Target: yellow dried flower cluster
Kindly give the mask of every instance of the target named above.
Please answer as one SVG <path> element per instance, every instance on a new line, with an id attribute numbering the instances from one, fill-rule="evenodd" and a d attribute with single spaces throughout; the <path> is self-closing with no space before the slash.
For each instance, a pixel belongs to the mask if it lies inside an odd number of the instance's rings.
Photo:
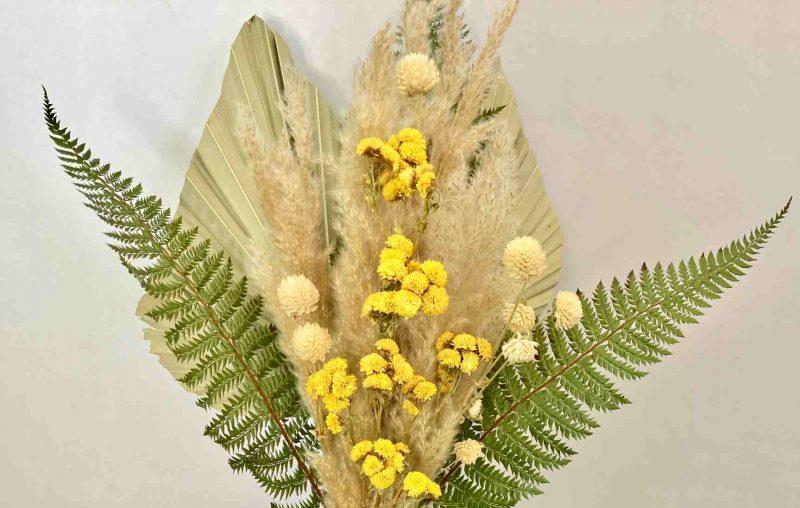
<path id="1" fill-rule="evenodd" d="M 394 443 L 387 439 L 380 438 L 374 441 L 365 440 L 357 443 L 351 449 L 350 458 L 355 463 L 361 463 L 362 473 L 369 478 L 372 485 L 379 490 L 385 490 L 393 485 L 398 474 L 403 472 L 405 468 L 405 456 L 411 452 L 408 446 L 401 442 Z"/>
<path id="2" fill-rule="evenodd" d="M 403 490 L 407 493 L 409 497 L 416 498 L 427 496 L 438 499 L 442 494 L 440 486 L 423 473 L 418 471 L 411 471 L 405 478 L 403 482 Z"/>
<path id="3" fill-rule="evenodd" d="M 411 128 L 404 128 L 384 141 L 379 138 L 364 138 L 358 144 L 356 151 L 357 155 L 365 155 L 381 161 L 377 176 L 377 183 L 381 188 L 381 192 L 385 200 L 389 202 L 409 197 L 416 191 L 424 198 L 428 195 L 434 183 L 435 175 L 433 166 L 428 162 L 426 140 L 419 130 Z"/>
<path id="4" fill-rule="evenodd" d="M 321 400 L 328 414 L 325 420 L 327 428 L 334 434 L 340 433 L 343 429 L 339 413 L 350 406 L 351 399 L 357 388 L 357 380 L 355 376 L 348 373 L 348 365 L 346 360 L 342 358 L 335 358 L 325 363 L 324 367 L 310 375 L 307 381 L 306 388 L 308 396 L 313 400 Z"/>
<path id="5" fill-rule="evenodd" d="M 415 416 L 420 412 L 420 405 L 430 400 L 437 391 L 436 386 L 422 376 L 415 374 L 413 368 L 400 352 L 399 347 L 395 341 L 387 338 L 378 340 L 375 345 L 378 352 L 368 354 L 361 359 L 359 365 L 361 372 L 365 375 L 362 386 L 367 389 L 372 389 L 388 393 L 394 390 L 397 385 L 401 386 L 408 398 L 403 405 L 404 409 L 409 413 Z"/>
<path id="6" fill-rule="evenodd" d="M 380 263 L 377 270 L 383 284 L 383 291 L 371 294 L 365 301 L 362 308 L 362 316 L 376 319 L 393 315 L 408 319 L 417 315 L 421 309 L 425 315 L 434 316 L 444 313 L 449 305 L 449 296 L 445 288 L 447 281 L 447 273 L 442 263 L 432 260 L 426 260 L 421 263 L 411 258 L 415 249 L 413 242 L 401 234 L 393 234 L 387 239 L 386 244 L 380 255 Z"/>
<path id="7" fill-rule="evenodd" d="M 482 362 L 487 362 L 492 358 L 493 350 L 491 343 L 484 338 L 478 337 L 465 333 L 456 334 L 447 330 L 438 337 L 436 345 L 437 351 L 438 373 L 442 391 L 446 393 L 452 389 L 458 371 L 468 374 L 474 373 Z"/>

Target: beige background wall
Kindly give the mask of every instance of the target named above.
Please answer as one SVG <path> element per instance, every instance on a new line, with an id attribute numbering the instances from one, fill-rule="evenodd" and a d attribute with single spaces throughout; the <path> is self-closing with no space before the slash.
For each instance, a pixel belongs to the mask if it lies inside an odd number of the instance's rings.
<path id="1" fill-rule="evenodd" d="M 206 417 L 147 353 L 132 312 L 140 291 L 104 246 L 99 223 L 84 208 L 57 167 L 40 118 L 40 84 L 46 84 L 64 120 L 104 158 L 143 180 L 147 188 L 175 202 L 189 156 L 217 95 L 230 44 L 243 21 L 254 13 L 264 16 L 290 42 L 301 65 L 339 109 L 347 102 L 354 64 L 381 23 L 399 10 L 399 2 L 366 0 L 308 1 L 85 1 L 0 1 L 0 173 L 0 491 L 0 505 L 11 507 L 240 507 L 265 505 L 258 488 L 248 477 L 230 475 L 222 450 L 200 434 Z M 800 190 L 800 3 L 789 1 L 526 1 L 508 38 L 502 57 L 566 236 L 565 288 L 586 287 L 649 261 L 677 259 L 723 244 L 759 223 Z M 567 469 L 555 474 L 538 507 L 787 507 L 800 505 L 800 429 L 798 301 L 798 212 L 796 208 L 751 273 L 688 336 L 671 359 L 644 381 L 626 388 L 634 404 L 600 420 L 604 424 Z M 480 35 L 497 0 L 465 2 Z"/>

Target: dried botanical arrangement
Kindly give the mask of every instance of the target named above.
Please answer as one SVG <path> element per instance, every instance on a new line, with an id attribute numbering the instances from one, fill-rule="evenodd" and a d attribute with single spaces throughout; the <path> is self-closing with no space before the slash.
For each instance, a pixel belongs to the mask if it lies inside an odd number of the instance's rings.
<path id="1" fill-rule="evenodd" d="M 45 119 L 64 169 L 97 216 L 109 226 L 110 247 L 146 292 L 137 313 L 152 326 L 145 333 L 158 357 L 213 415 L 205 433 L 229 451 L 231 468 L 251 473 L 277 506 L 375 507 L 380 506 L 511 506 L 539 492 L 547 471 L 565 466 L 574 454 L 569 441 L 588 437 L 597 425 L 591 413 L 616 409 L 628 401 L 611 379 L 637 379 L 664 356 L 709 304 L 742 275 L 788 211 L 789 204 L 749 234 L 716 251 L 676 263 L 641 268 L 587 292 L 557 291 L 562 240 L 557 221 L 519 123 L 510 89 L 498 66 L 497 51 L 519 3 L 512 0 L 497 14 L 482 49 L 472 43 L 457 0 L 407 0 L 399 26 L 387 25 L 377 33 L 357 75 L 352 106 L 339 122 L 314 88 L 296 72 L 284 42 L 257 17 L 246 23 L 234 45 L 222 93 L 191 164 L 176 215 L 163 207 L 161 200 L 101 162 L 61 124 L 45 91 Z"/>

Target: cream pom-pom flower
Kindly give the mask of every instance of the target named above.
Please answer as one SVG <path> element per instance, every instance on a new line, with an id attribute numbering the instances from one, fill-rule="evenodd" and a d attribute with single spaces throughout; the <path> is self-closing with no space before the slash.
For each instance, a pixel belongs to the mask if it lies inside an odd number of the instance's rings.
<path id="1" fill-rule="evenodd" d="M 520 338 L 521 337 L 512 337 L 502 346 L 502 353 L 508 362 L 512 364 L 531 362 L 535 360 L 538 352 L 538 343 L 532 340 Z"/>
<path id="2" fill-rule="evenodd" d="M 520 282 L 524 282 L 530 279 L 538 277 L 544 273 L 547 268 L 547 257 L 539 241 L 529 236 L 522 236 L 509 241 L 506 246 L 503 257 L 503 264 L 507 275 L 514 280 Z"/>
<path id="3" fill-rule="evenodd" d="M 327 329 L 316 323 L 305 323 L 296 329 L 292 337 L 292 346 L 296 354 L 303 360 L 310 363 L 314 363 L 323 360 L 327 355 L 330 350 L 332 341 L 330 334 Z"/>
<path id="4" fill-rule="evenodd" d="M 453 448 L 456 459 L 466 465 L 473 465 L 480 458 L 484 456 L 483 449 L 483 444 L 473 439 L 466 439 L 466 440 L 455 443 Z"/>
<path id="5" fill-rule="evenodd" d="M 320 295 L 318 290 L 312 281 L 302 274 L 286 276 L 279 284 L 277 290 L 277 295 L 279 303 L 285 312 L 293 316 L 299 316 L 309 314 L 315 311 L 318 306 Z"/>
<path id="6" fill-rule="evenodd" d="M 536 323 L 536 315 L 534 309 L 528 305 L 522 304 L 506 303 L 500 313 L 504 323 L 508 323 L 508 329 L 513 332 L 518 333 L 528 333 L 532 331 Z"/>
<path id="7" fill-rule="evenodd" d="M 434 61 L 429 56 L 419 53 L 410 53 L 399 60 L 396 66 L 396 82 L 399 89 L 403 94 L 410 96 L 425 93 L 431 90 L 439 80 L 439 72 Z"/>
<path id="8" fill-rule="evenodd" d="M 481 419 L 482 415 L 483 405 L 482 398 L 476 398 L 469 407 L 466 412 L 466 417 L 471 420 L 476 421 Z"/>
<path id="9" fill-rule="evenodd" d="M 583 317 L 583 311 L 581 302 L 577 294 L 573 292 L 561 291 L 556 296 L 553 312 L 556 324 L 563 329 L 570 329 L 580 322 Z"/>

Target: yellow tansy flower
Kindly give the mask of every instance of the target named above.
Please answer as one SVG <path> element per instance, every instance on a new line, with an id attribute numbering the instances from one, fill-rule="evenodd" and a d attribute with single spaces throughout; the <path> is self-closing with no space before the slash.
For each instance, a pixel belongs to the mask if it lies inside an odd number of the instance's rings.
<path id="1" fill-rule="evenodd" d="M 425 314 L 429 316 L 433 316 L 440 315 L 446 311 L 449 305 L 449 296 L 445 288 L 437 286 L 432 286 L 422 295 L 422 309 Z"/>
<path id="2" fill-rule="evenodd" d="M 337 414 L 331 413 L 327 415 L 325 420 L 327 428 L 331 431 L 332 434 L 338 434 L 343 431 L 342 423 L 340 418 Z"/>
<path id="3" fill-rule="evenodd" d="M 393 280 L 400 281 L 408 274 L 408 270 L 404 261 L 397 259 L 389 259 L 380 263 L 377 269 L 377 272 L 380 277 L 385 280 Z"/>
<path id="4" fill-rule="evenodd" d="M 374 156 L 379 154 L 382 146 L 385 144 L 380 138 L 365 138 L 360 140 L 357 146 L 356 153 L 359 155 L 369 155 Z"/>
<path id="5" fill-rule="evenodd" d="M 398 233 L 396 233 L 391 235 L 387 238 L 386 243 L 387 247 L 398 250 L 404 253 L 406 258 L 410 258 L 414 252 L 414 245 L 412 241 L 403 235 Z"/>
<path id="6" fill-rule="evenodd" d="M 390 354 L 394 355 L 399 354 L 399 347 L 395 341 L 387 338 L 376 341 L 375 345 L 376 349 L 381 351 L 385 351 Z"/>
<path id="7" fill-rule="evenodd" d="M 413 471 L 406 476 L 403 482 L 403 490 L 407 493 L 409 497 L 415 498 L 419 498 L 423 496 L 429 496 L 435 498 L 439 498 L 441 495 L 441 488 L 423 473 L 418 471 Z"/>
<path id="8" fill-rule="evenodd" d="M 476 338 L 478 350 L 479 355 L 483 361 L 487 361 L 491 359 L 493 355 L 493 348 L 490 342 L 484 338 Z"/>
<path id="9" fill-rule="evenodd" d="M 462 356 L 462 361 L 460 367 L 463 373 L 470 374 L 478 368 L 480 360 L 479 356 L 475 353 L 469 352 L 465 352 Z"/>
<path id="10" fill-rule="evenodd" d="M 408 413 L 413 416 L 418 416 L 420 413 L 420 408 L 410 400 L 405 400 L 403 403 L 403 409 Z"/>
<path id="11" fill-rule="evenodd" d="M 351 449 L 350 457 L 353 462 L 357 462 L 366 456 L 366 455 L 373 450 L 373 445 L 372 441 L 366 440 L 362 440 L 354 445 Z"/>
<path id="12" fill-rule="evenodd" d="M 442 263 L 438 261 L 430 260 L 426 260 L 421 264 L 420 269 L 428 278 L 432 283 L 440 287 L 445 287 L 447 282 L 447 273 Z"/>
<path id="13" fill-rule="evenodd" d="M 391 260 L 397 260 L 402 262 L 406 262 L 408 256 L 403 250 L 395 248 L 383 248 L 380 254 L 380 262 L 382 263 Z"/>
<path id="14" fill-rule="evenodd" d="M 387 391 L 391 391 L 394 387 L 394 383 L 388 375 L 384 373 L 378 373 L 366 376 L 362 384 L 363 387 L 369 389 L 374 389 Z"/>
<path id="15" fill-rule="evenodd" d="M 456 349 L 465 350 L 469 350 L 473 351 L 477 349 L 477 342 L 475 337 L 469 334 L 463 333 L 455 335 L 452 341 L 453 344 Z"/>
<path id="16" fill-rule="evenodd" d="M 406 319 L 416 316 L 423 304 L 422 300 L 419 296 L 412 292 L 404 289 L 394 292 L 392 307 L 395 313 Z"/>
<path id="17" fill-rule="evenodd" d="M 426 275 L 424 273 L 417 271 L 412 271 L 402 279 L 402 288 L 413 292 L 421 296 L 429 286 L 430 282 Z"/>
<path id="18" fill-rule="evenodd" d="M 438 352 L 440 351 L 450 344 L 455 334 L 449 331 L 444 331 L 446 332 L 441 333 L 437 339 L 436 347 Z"/>
<path id="19" fill-rule="evenodd" d="M 456 368 L 460 366 L 462 358 L 460 353 L 454 349 L 447 348 L 440 350 L 437 355 L 437 359 L 440 364 L 446 367 Z"/>
<path id="20" fill-rule="evenodd" d="M 392 365 L 394 372 L 393 381 L 400 383 L 405 383 L 409 381 L 414 374 L 413 367 L 408 362 L 403 355 L 399 354 L 392 355 Z"/>
<path id="21" fill-rule="evenodd" d="M 388 364 L 388 362 L 380 355 L 376 353 L 371 353 L 361 358 L 359 365 L 361 372 L 365 374 L 373 374 L 379 372 L 383 372 Z"/>

